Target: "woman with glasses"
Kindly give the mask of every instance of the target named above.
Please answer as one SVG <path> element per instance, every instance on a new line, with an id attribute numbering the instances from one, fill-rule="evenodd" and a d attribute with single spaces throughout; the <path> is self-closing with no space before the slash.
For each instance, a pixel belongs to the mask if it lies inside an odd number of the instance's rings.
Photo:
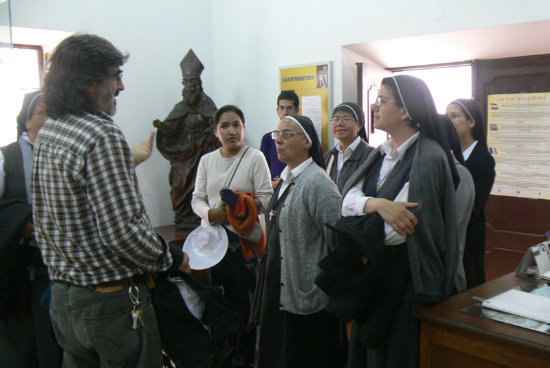
<path id="1" fill-rule="evenodd" d="M 214 116 L 216 127 L 215 134 L 221 143 L 222 147 L 203 156 L 199 163 L 192 201 L 192 209 L 202 220 L 202 225 L 228 224 L 226 207 L 221 200 L 220 189 L 226 188 L 256 195 L 265 209 L 273 192 L 269 170 L 265 158 L 261 152 L 243 145 L 245 119 L 241 109 L 232 105 L 226 105 L 217 110 Z M 229 247 L 222 261 L 210 269 L 211 284 L 223 286 L 227 299 L 239 314 L 241 323 L 241 332 L 234 351 L 226 359 L 226 364 L 235 367 L 248 367 L 254 364 L 254 355 L 255 333 L 247 333 L 247 325 L 250 314 L 250 305 L 256 282 L 255 264 L 257 260 L 245 260 L 238 238 L 229 232 Z"/>
<path id="2" fill-rule="evenodd" d="M 349 216 L 338 223 L 335 244 L 340 248 L 340 233 L 357 240 L 356 244 L 361 262 L 351 259 L 349 264 L 366 264 L 368 277 L 353 279 L 356 287 L 352 292 L 359 302 L 351 313 L 353 318 L 348 367 L 419 367 L 420 322 L 411 315 L 413 311 L 423 306 L 437 302 L 449 296 L 453 290 L 458 259 L 458 249 L 455 204 L 455 187 L 458 183 L 458 175 L 444 135 L 440 131 L 438 116 L 431 94 L 423 81 L 412 76 L 400 75 L 383 79 L 377 101 L 371 107 L 374 111 L 374 127 L 386 131 L 392 137 L 371 153 L 367 159 L 350 178 L 343 191 L 342 216 Z"/>
<path id="3" fill-rule="evenodd" d="M 476 102 L 470 99 L 456 99 L 447 106 L 446 114 L 453 124 L 458 134 L 463 156 L 465 161 L 465 165 L 470 172 L 474 181 L 475 191 L 475 199 L 474 206 L 467 230 L 463 262 L 468 289 L 481 284 L 485 282 L 485 266 L 484 262 L 485 246 L 485 221 L 484 206 L 490 194 L 495 178 L 495 161 L 488 150 L 485 129 L 481 112 Z"/>
<path id="4" fill-rule="evenodd" d="M 374 148 L 368 145 L 364 128 L 365 118 L 364 112 L 357 104 L 350 102 L 344 102 L 335 108 L 330 121 L 333 134 L 338 141 L 335 147 L 324 154 L 324 161 L 327 173 L 330 177 L 337 185 L 340 192 L 341 192 L 347 180 L 351 175 L 367 157 Z"/>
<path id="5" fill-rule="evenodd" d="M 340 321 L 324 310 L 329 297 L 314 284 L 314 279 L 319 270 L 317 264 L 328 252 L 331 245 L 325 223 L 334 224 L 338 218 L 341 198 L 338 189 L 323 170 L 323 162 L 320 143 L 313 124 L 308 117 L 297 115 L 290 115 L 281 120 L 276 131 L 271 134 L 275 141 L 279 160 L 287 164 L 266 211 L 267 249 L 261 263 L 254 312 L 254 321 L 259 324 L 257 368 L 276 367 L 310 367 L 344 367 L 345 347 Z"/>

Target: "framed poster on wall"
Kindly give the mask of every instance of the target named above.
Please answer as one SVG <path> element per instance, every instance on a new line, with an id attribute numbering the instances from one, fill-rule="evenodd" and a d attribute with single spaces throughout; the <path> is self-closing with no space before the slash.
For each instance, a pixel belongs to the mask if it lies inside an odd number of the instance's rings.
<path id="1" fill-rule="evenodd" d="M 488 95 L 488 131 L 487 140 L 490 152 L 495 160 L 496 164 L 496 178 L 490 194 L 537 199 L 550 199 L 550 142 L 550 93 L 517 93 L 513 94 L 500 94 Z"/>
<path id="2" fill-rule="evenodd" d="M 309 117 L 312 121 L 318 133 L 322 146 L 323 152 L 327 151 L 329 147 L 330 132 L 329 125 L 329 113 L 332 109 L 332 61 L 326 61 L 317 63 L 280 67 L 280 71 L 281 91 L 286 90 L 294 90 L 300 99 L 300 114 Z"/>

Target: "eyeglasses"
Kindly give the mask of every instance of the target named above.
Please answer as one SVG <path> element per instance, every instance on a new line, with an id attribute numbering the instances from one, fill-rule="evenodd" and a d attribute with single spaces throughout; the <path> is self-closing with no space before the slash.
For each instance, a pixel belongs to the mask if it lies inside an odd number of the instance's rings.
<path id="1" fill-rule="evenodd" d="M 331 123 L 337 123 L 341 122 L 343 123 L 347 123 L 355 121 L 355 120 L 353 117 L 349 116 L 346 116 L 342 117 L 334 117 L 330 119 Z"/>
<path id="2" fill-rule="evenodd" d="M 295 132 L 288 130 L 278 131 L 276 130 L 271 132 L 271 136 L 273 140 L 277 140 L 281 135 L 283 139 L 288 139 L 295 135 L 306 135 L 303 133 Z"/>
<path id="3" fill-rule="evenodd" d="M 380 97 L 376 97 L 378 98 L 376 99 L 374 105 L 378 107 L 382 104 L 385 103 L 392 103 L 396 104 L 397 103 L 396 101 L 388 100 L 384 98 Z"/>

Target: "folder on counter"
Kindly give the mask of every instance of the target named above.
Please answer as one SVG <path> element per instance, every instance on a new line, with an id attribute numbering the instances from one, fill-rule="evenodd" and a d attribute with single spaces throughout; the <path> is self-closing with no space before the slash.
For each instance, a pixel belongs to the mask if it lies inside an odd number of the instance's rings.
<path id="1" fill-rule="evenodd" d="M 482 307 L 493 309 L 504 312 L 550 324 L 550 298 L 543 296 L 529 293 L 514 289 L 512 289 L 482 302 Z"/>

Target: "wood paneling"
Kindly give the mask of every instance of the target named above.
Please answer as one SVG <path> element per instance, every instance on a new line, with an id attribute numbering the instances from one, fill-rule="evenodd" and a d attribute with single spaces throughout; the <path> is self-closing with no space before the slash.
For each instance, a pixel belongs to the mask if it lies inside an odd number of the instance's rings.
<path id="1" fill-rule="evenodd" d="M 421 368 L 488 367 L 510 367 L 514 368 L 533 367 L 541 368 L 550 366 L 550 337 L 545 334 L 464 313 L 463 309 L 477 302 L 473 297 L 489 298 L 517 286 L 521 287 L 534 281 L 519 277 L 512 273 L 452 297 L 432 307 L 424 308 L 415 313 L 421 320 Z"/>
<path id="2" fill-rule="evenodd" d="M 550 228 L 550 201 L 504 196 L 490 196 L 486 206 L 487 235 L 486 240 L 486 275 L 489 280 L 512 271 L 516 268 L 526 249 L 546 239 L 545 234 Z M 473 63 L 473 75 L 474 97 L 481 107 L 484 117 L 484 121 L 487 122 L 487 96 L 491 94 L 530 93 L 550 92 L 550 55 L 536 55 L 514 58 L 486 60 L 478 60 Z"/>

